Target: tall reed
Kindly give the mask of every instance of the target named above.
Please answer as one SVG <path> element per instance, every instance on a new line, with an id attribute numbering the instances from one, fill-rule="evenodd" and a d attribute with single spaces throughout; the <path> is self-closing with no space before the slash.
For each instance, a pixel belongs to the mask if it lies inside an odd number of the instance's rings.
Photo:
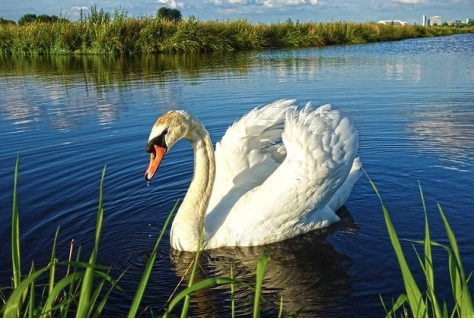
<path id="1" fill-rule="evenodd" d="M 293 47 L 309 47 L 340 44 L 349 44 L 399 40 L 408 38 L 450 35 L 460 33 L 474 33 L 474 27 L 435 26 L 425 27 L 414 25 L 402 26 L 371 23 L 332 22 L 328 23 L 306 22 L 302 23 L 289 21 L 282 23 L 265 24 L 261 23 L 254 24 L 242 19 L 231 21 L 200 21 L 193 17 L 176 22 L 144 16 L 139 18 L 129 18 L 124 11 L 117 11 L 112 15 L 104 15 L 76 22 L 61 20 L 53 22 L 36 22 L 25 25 L 5 24 L 0 29 L 0 55 L 99 54 L 143 54 L 173 52 L 191 52 L 224 51 Z"/>
<path id="2" fill-rule="evenodd" d="M 415 251 L 425 279 L 426 288 L 423 292 L 414 278 L 412 271 L 406 260 L 401 244 L 389 214 L 373 181 L 369 178 L 371 184 L 381 202 L 383 213 L 389 236 L 399 264 L 405 289 L 405 293 L 401 294 L 390 309 L 386 309 L 387 313 L 387 317 L 393 317 L 399 315 L 421 318 L 422 317 L 431 317 L 442 318 L 453 317 L 474 318 L 474 309 L 472 297 L 468 285 L 468 281 L 470 276 L 466 276 L 462 262 L 456 238 L 448 221 L 440 205 L 438 203 L 438 209 L 444 225 L 449 245 L 444 245 L 432 240 L 428 222 L 428 216 L 421 186 L 419 187 L 425 219 L 425 239 L 413 243 L 423 245 L 424 252 L 421 256 L 415 248 Z M 435 288 L 436 279 L 434 271 L 435 267 L 433 262 L 432 247 L 442 247 L 448 254 L 449 276 L 451 283 L 452 293 L 454 304 L 453 308 L 449 309 L 446 301 L 439 301 Z"/>
<path id="3" fill-rule="evenodd" d="M 103 206 L 103 193 L 106 167 L 103 168 L 99 189 L 99 196 L 95 237 L 91 254 L 87 262 L 81 261 L 81 249 L 78 250 L 75 262 L 70 257 L 68 261 L 58 261 L 56 254 L 56 243 L 59 233 L 59 228 L 55 233 L 49 265 L 36 270 L 33 263 L 27 275 L 21 276 L 20 239 L 20 216 L 17 203 L 17 193 L 19 169 L 19 155 L 15 164 L 14 177 L 12 211 L 12 227 L 11 231 L 12 249 L 11 258 L 12 262 L 13 286 L 1 289 L 3 303 L 0 307 L 0 315 L 4 317 L 96 317 L 100 316 L 108 301 L 110 293 L 115 289 L 122 291 L 118 283 L 125 272 L 116 280 L 109 275 L 110 267 L 101 266 L 97 264 L 104 213 Z M 187 317 L 191 300 L 191 294 L 196 291 L 220 285 L 229 285 L 232 294 L 234 285 L 240 281 L 234 278 L 231 269 L 231 278 L 213 277 L 196 282 L 189 280 L 188 286 L 172 298 L 165 312 L 164 317 L 171 315 L 173 310 L 182 302 L 181 317 Z M 148 261 L 130 306 L 128 317 L 136 317 L 157 257 L 158 248 L 178 205 L 177 201 L 165 222 Z M 248 289 L 255 291 L 254 314 L 258 314 L 264 275 L 269 257 L 264 255 L 258 264 L 256 271 L 256 285 Z M 199 248 L 193 264 L 192 279 L 197 269 L 200 251 Z M 235 303 L 232 301 L 232 313 L 235 313 Z"/>
<path id="4" fill-rule="evenodd" d="M 13 285 L 11 294 L 0 309 L 0 314 L 6 317 L 17 317 L 22 316 L 37 317 L 52 316 L 69 317 L 75 307 L 75 316 L 83 317 L 98 316 L 102 310 L 112 289 L 120 289 L 116 281 L 108 275 L 110 267 L 101 266 L 96 264 L 102 224 L 103 214 L 102 195 L 105 172 L 104 168 L 100 185 L 100 196 L 99 200 L 94 248 L 88 262 L 79 262 L 80 250 L 78 251 L 76 261 L 59 262 L 56 257 L 56 242 L 59 232 L 59 228 L 55 235 L 49 264 L 37 270 L 32 263 L 29 273 L 26 277 L 21 276 L 19 213 L 17 203 L 17 186 L 19 159 L 18 155 L 15 168 L 14 179 L 12 221 L 12 255 Z M 58 273 L 69 266 L 73 267 L 74 271 L 62 278 L 58 278 Z M 104 290 L 105 283 L 110 283 L 109 291 Z M 41 300 L 37 300 L 37 296 L 41 296 Z"/>

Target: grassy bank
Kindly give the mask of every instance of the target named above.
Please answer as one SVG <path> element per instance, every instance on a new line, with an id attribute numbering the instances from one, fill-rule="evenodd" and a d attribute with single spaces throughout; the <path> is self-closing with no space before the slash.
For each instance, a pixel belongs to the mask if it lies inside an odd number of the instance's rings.
<path id="1" fill-rule="evenodd" d="M 141 54 L 179 52 L 198 52 L 244 50 L 295 47 L 314 47 L 339 44 L 350 44 L 397 40 L 421 37 L 443 36 L 461 33 L 474 33 L 474 27 L 433 26 L 427 27 L 413 25 L 405 26 L 342 22 L 320 23 L 295 23 L 290 20 L 284 23 L 264 24 L 253 24 L 245 20 L 227 21 L 200 21 L 193 18 L 176 22 L 150 17 L 130 18 L 123 14 L 116 14 L 108 21 L 82 22 L 57 21 L 53 22 L 36 22 L 25 25 L 5 24 L 0 29 L 0 55 L 48 55 L 71 54 Z"/>

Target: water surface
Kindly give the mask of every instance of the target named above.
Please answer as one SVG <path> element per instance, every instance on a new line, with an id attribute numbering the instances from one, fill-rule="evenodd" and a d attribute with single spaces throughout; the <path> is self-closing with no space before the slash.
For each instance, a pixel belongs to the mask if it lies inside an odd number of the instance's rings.
<path id="1" fill-rule="evenodd" d="M 99 257 L 102 264 L 112 266 L 114 277 L 127 270 L 121 284 L 126 293 L 115 292 L 105 312 L 106 316 L 125 316 L 141 274 L 165 219 L 177 199 L 183 198 L 192 175 L 192 150 L 187 142 L 179 142 L 171 151 L 149 187 L 142 176 L 149 161 L 144 149 L 152 125 L 159 115 L 169 109 L 184 109 L 201 119 L 216 143 L 232 122 L 253 108 L 283 98 L 295 98 L 302 107 L 310 99 L 314 106 L 330 103 L 354 121 L 360 136 L 359 154 L 365 169 L 379 189 L 400 237 L 404 239 L 422 239 L 425 220 L 417 183 L 422 186 L 428 209 L 433 239 L 447 243 L 436 205 L 442 206 L 457 236 L 467 273 L 474 270 L 473 230 L 471 222 L 474 198 L 474 34 L 418 39 L 372 44 L 305 49 L 206 54 L 161 55 L 137 57 L 1 57 L 0 64 L 0 131 L 3 146 L 0 152 L 0 206 L 1 248 L 0 286 L 8 285 L 11 277 L 10 250 L 10 227 L 13 175 L 16 156 L 21 155 L 18 194 L 24 273 L 33 259 L 37 268 L 47 265 L 55 232 L 59 226 L 58 255 L 67 259 L 71 240 L 87 255 L 93 242 L 101 172 L 106 164 L 105 215 Z M 285 315 L 301 310 L 300 316 L 362 317 L 385 316 L 379 294 L 389 303 L 404 290 L 387 234 L 379 201 L 364 175 L 356 185 L 346 205 L 343 222 L 326 229 L 286 242 L 259 248 L 226 248 L 203 254 L 201 276 L 218 275 L 229 276 L 230 264 L 234 265 L 236 275 L 249 283 L 253 282 L 253 271 L 260 255 L 265 252 L 271 256 L 265 289 L 264 315 L 276 316 L 281 295 L 284 301 Z M 167 233 L 143 305 L 151 307 L 156 316 L 184 273 L 190 256 L 171 253 Z M 194 316 L 223 316 L 228 314 L 229 290 L 223 287 L 200 293 L 192 310 Z M 434 249 L 437 271 L 443 278 L 437 283 L 440 295 L 449 300 L 450 292 L 444 251 Z M 236 291 L 238 316 L 251 316 L 252 297 L 241 287 Z M 411 243 L 404 243 L 410 264 L 419 267 Z M 150 317 L 150 309 L 141 314 Z"/>

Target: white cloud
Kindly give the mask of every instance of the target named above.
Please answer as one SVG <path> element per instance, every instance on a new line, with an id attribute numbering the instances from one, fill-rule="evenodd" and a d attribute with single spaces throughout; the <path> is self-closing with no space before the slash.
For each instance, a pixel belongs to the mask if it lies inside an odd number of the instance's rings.
<path id="1" fill-rule="evenodd" d="M 395 3 L 404 4 L 417 4 L 426 3 L 426 0 L 391 0 Z"/>
<path id="2" fill-rule="evenodd" d="M 248 4 L 248 1 L 246 0 L 228 0 L 228 3 L 231 4 Z"/>
<path id="3" fill-rule="evenodd" d="M 203 3 L 205 4 L 209 4 L 217 6 L 221 6 L 223 4 L 222 0 L 207 0 Z"/>
<path id="4" fill-rule="evenodd" d="M 306 2 L 306 0 L 264 0 L 263 3 L 264 6 L 270 8 L 279 8 L 283 7 L 290 6 L 304 5 Z"/>
<path id="5" fill-rule="evenodd" d="M 84 15 L 89 9 L 89 7 L 85 6 L 72 6 L 70 9 L 63 12 L 62 11 L 62 16 L 68 19 L 76 18 L 80 17 L 81 13 L 81 11 Z"/>
<path id="6" fill-rule="evenodd" d="M 276 8 L 291 7 L 309 5 L 315 6 L 319 5 L 319 0 L 207 0 L 206 3 L 213 4 L 217 6 L 226 6 L 224 7 L 239 5 L 244 5 L 257 7 Z M 161 1 L 171 1 L 169 0 L 158 0 Z"/>
<path id="7" fill-rule="evenodd" d="M 89 9 L 88 8 L 87 6 L 73 6 L 71 9 L 72 12 L 80 12 L 82 10 L 84 11 Z"/>
<path id="8" fill-rule="evenodd" d="M 185 3 L 174 0 L 157 0 L 157 3 L 162 4 L 167 7 L 173 9 L 184 8 L 184 4 Z"/>
<path id="9" fill-rule="evenodd" d="M 85 6 L 79 7 L 80 6 L 75 6 L 71 8 L 71 13 L 74 14 L 79 14 L 82 10 L 83 12 L 89 10 L 89 8 Z"/>

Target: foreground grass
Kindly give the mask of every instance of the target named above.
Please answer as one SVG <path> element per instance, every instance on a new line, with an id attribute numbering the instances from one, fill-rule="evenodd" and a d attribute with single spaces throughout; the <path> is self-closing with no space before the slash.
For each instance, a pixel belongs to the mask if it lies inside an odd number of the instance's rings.
<path id="1" fill-rule="evenodd" d="M 18 159 L 15 167 L 12 209 L 12 224 L 11 237 L 12 247 L 11 256 L 13 277 L 11 287 L 3 287 L 0 291 L 0 296 L 3 303 L 0 307 L 0 314 L 4 317 L 99 317 L 107 303 L 110 292 L 115 289 L 121 290 L 119 285 L 120 277 L 116 280 L 109 275 L 110 268 L 97 264 L 104 211 L 103 206 L 103 194 L 105 171 L 104 167 L 99 189 L 99 197 L 94 245 L 90 256 L 87 261 L 81 261 L 80 248 L 75 260 L 58 261 L 56 254 L 56 241 L 60 229 L 56 233 L 52 249 L 50 263 L 37 271 L 32 263 L 28 275 L 23 275 L 21 266 L 19 213 L 17 203 Z M 421 196 L 425 213 L 425 240 L 415 242 L 424 246 L 424 255 L 417 254 L 426 282 L 426 291 L 422 292 L 407 263 L 396 232 L 390 218 L 388 211 L 381 200 L 382 208 L 389 236 L 399 263 L 406 292 L 400 295 L 391 308 L 386 310 L 388 317 L 399 315 L 419 317 L 474 317 L 474 308 L 468 285 L 469 278 L 465 274 L 455 236 L 441 208 L 439 208 L 449 242 L 449 246 L 443 245 L 431 240 L 424 198 L 420 188 Z M 187 287 L 172 298 L 164 312 L 164 317 L 177 315 L 176 307 L 181 306 L 180 317 L 188 317 L 192 292 L 220 285 L 228 285 L 231 295 L 234 296 L 234 284 L 240 281 L 233 276 L 233 268 L 230 269 L 230 278 L 218 277 L 207 278 L 198 282 L 194 282 L 194 275 L 197 270 L 200 251 L 198 249 L 192 267 L 192 271 Z M 435 283 L 434 268 L 431 250 L 432 246 L 441 246 L 448 252 L 449 271 L 454 301 L 453 309 L 448 309 L 446 302 L 439 301 L 435 292 Z M 159 245 L 176 208 L 177 203 L 166 220 L 138 285 L 127 316 L 137 317 L 147 284 L 156 260 Z M 263 254 L 257 265 L 255 272 L 255 287 L 247 287 L 254 297 L 253 317 L 260 317 L 260 303 L 264 277 L 269 257 Z M 235 316 L 235 301 L 231 296 L 231 317 Z M 369 180 L 380 199 L 378 191 L 373 182 Z M 279 315 L 283 314 L 281 301 Z"/>
<path id="2" fill-rule="evenodd" d="M 0 29 L 0 55 L 48 55 L 71 54 L 147 54 L 154 53 L 226 51 L 294 47 L 314 47 L 338 44 L 349 44 L 399 40 L 410 38 L 452 35 L 459 33 L 474 33 L 474 27 L 433 26 L 427 27 L 413 25 L 405 26 L 342 22 L 319 23 L 307 22 L 303 23 L 288 21 L 284 23 L 264 24 L 253 24 L 245 20 L 225 21 L 202 21 L 192 18 L 175 22 L 150 17 L 130 18 L 122 13 L 107 21 L 87 22 L 58 21 L 51 23 L 37 22 L 21 26 L 13 24 L 2 25 Z"/>
<path id="3" fill-rule="evenodd" d="M 387 310 L 387 317 L 393 317 L 399 315 L 409 317 L 424 318 L 428 317 L 445 318 L 451 317 L 474 318 L 474 309 L 472 297 L 468 285 L 468 281 L 470 276 L 466 277 L 460 254 L 455 236 L 441 207 L 438 205 L 439 212 L 443 221 L 449 245 L 443 245 L 431 240 L 431 236 L 428 221 L 427 212 L 422 190 L 420 185 L 420 191 L 425 217 L 425 236 L 424 240 L 416 241 L 415 243 L 423 246 L 424 251 L 421 256 L 415 248 L 415 250 L 425 279 L 426 291 L 422 292 L 420 288 L 420 284 L 415 281 L 411 268 L 407 263 L 397 234 L 388 211 L 383 202 L 375 185 L 369 178 L 370 183 L 380 199 L 386 225 L 391 242 L 397 257 L 406 291 L 398 297 L 391 309 Z M 436 280 L 434 273 L 435 268 L 433 262 L 432 247 L 443 247 L 448 254 L 449 276 L 451 282 L 452 294 L 454 302 L 452 309 L 448 309 L 448 306 L 445 300 L 440 301 L 436 294 L 435 286 Z"/>
<path id="4" fill-rule="evenodd" d="M 99 198 L 94 245 L 88 261 L 81 261 L 80 248 L 75 260 L 59 261 L 56 256 L 56 241 L 58 237 L 59 229 L 56 233 L 52 249 L 51 258 L 47 266 L 36 270 L 33 263 L 27 275 L 22 275 L 20 240 L 19 213 L 17 203 L 17 187 L 19 160 L 18 156 L 14 174 L 11 241 L 12 245 L 11 257 L 13 274 L 12 281 L 12 287 L 0 287 L 0 298 L 3 303 L 0 307 L 0 315 L 4 317 L 99 317 L 107 302 L 109 295 L 115 288 L 122 291 L 119 285 L 120 278 L 116 280 L 109 276 L 111 268 L 97 264 L 104 211 L 103 206 L 103 194 L 105 171 L 104 167 L 99 189 Z M 178 305 L 182 306 L 181 317 L 187 317 L 192 293 L 199 290 L 220 285 L 229 285 L 232 293 L 234 283 L 240 282 L 235 278 L 211 277 L 195 283 L 193 278 L 196 271 L 200 252 L 198 251 L 195 258 L 188 286 L 172 298 L 165 310 L 164 317 L 175 316 Z M 148 261 L 141 279 L 138 285 L 127 316 L 133 318 L 139 314 L 140 305 L 154 265 L 157 257 L 158 248 L 178 203 L 176 203 L 166 220 Z M 263 254 L 256 268 L 256 286 L 248 288 L 254 292 L 254 315 L 258 317 L 262 286 L 267 264 L 269 257 Z M 234 314 L 234 303 L 232 299 L 232 311 Z"/>

